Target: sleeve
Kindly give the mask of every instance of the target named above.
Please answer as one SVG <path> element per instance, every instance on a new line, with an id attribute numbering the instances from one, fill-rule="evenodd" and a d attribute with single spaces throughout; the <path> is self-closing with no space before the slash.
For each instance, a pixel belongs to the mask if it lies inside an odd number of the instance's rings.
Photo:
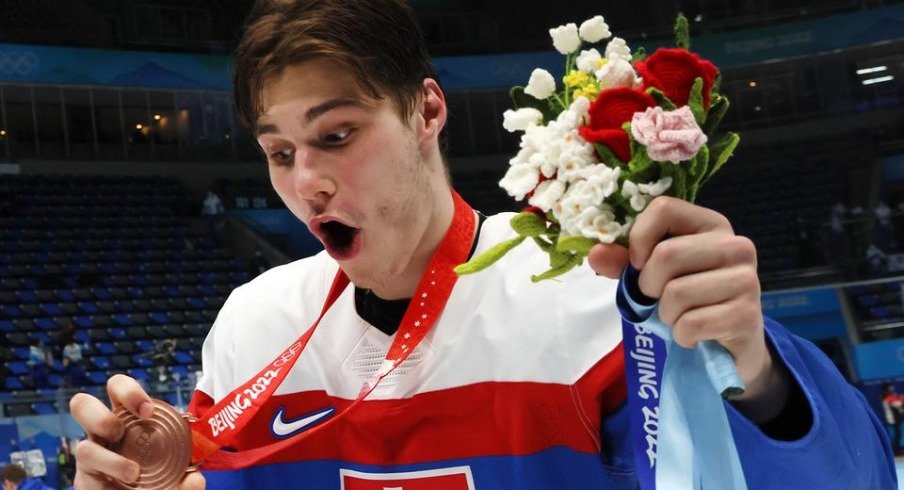
<path id="1" fill-rule="evenodd" d="M 730 424 L 749 489 L 809 488 L 830 489 L 898 489 L 895 466 L 885 429 L 863 395 L 846 381 L 827 357 L 814 344 L 790 334 L 781 324 L 766 318 L 767 340 L 789 371 L 805 399 L 804 408 L 810 410 L 810 418 L 799 414 L 790 419 L 811 421 L 809 428 L 800 432 L 803 436 L 793 440 L 784 441 L 769 437 L 762 428 L 747 419 L 729 403 L 725 403 Z M 627 472 L 634 466 L 627 403 L 618 409 L 605 415 L 600 430 L 604 448 L 605 464 L 622 467 Z"/>
<path id="2" fill-rule="evenodd" d="M 217 316 L 202 346 L 202 373 L 197 382 L 195 390 L 187 408 L 188 412 L 197 417 L 201 415 L 214 405 L 217 397 L 221 395 L 220 391 L 227 386 L 231 386 L 234 377 L 231 363 L 227 361 L 232 358 L 230 353 L 233 349 L 229 332 L 235 323 L 235 314 L 237 298 L 242 288 L 238 287 L 230 294 Z"/>
<path id="3" fill-rule="evenodd" d="M 846 381 L 827 357 L 811 343 L 792 335 L 778 323 L 766 318 L 766 335 L 773 348 L 787 368 L 805 397 L 812 421 L 809 428 L 802 437 L 789 441 L 776 440 L 766 435 L 761 428 L 747 419 L 730 404 L 726 403 L 730 423 L 749 488 L 806 488 L 839 489 L 845 488 L 897 489 L 894 461 L 884 428 L 862 394 Z M 808 417 L 794 417 L 799 421 Z"/>

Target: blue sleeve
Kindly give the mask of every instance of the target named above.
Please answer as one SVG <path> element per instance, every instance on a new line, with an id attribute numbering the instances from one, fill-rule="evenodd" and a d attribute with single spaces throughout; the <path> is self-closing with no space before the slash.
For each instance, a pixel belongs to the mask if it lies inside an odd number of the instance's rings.
<path id="1" fill-rule="evenodd" d="M 846 381 L 827 357 L 812 343 L 792 335 L 778 323 L 766 318 L 766 337 L 804 393 L 812 413 L 812 425 L 804 437 L 791 441 L 781 441 L 769 437 L 755 424 L 747 419 L 729 403 L 725 404 L 730 424 L 749 489 L 804 489 L 817 488 L 822 490 L 845 489 L 896 490 L 897 486 L 895 464 L 885 429 L 862 394 Z M 609 468 L 633 474 L 634 459 L 626 403 L 617 411 L 608 415 L 601 425 L 604 464 Z"/>
<path id="2" fill-rule="evenodd" d="M 895 466 L 889 442 L 884 428 L 862 394 L 846 381 L 827 357 L 812 343 L 792 335 L 778 323 L 766 318 L 766 337 L 804 393 L 812 414 L 812 424 L 808 432 L 799 439 L 791 441 L 779 441 L 766 436 L 759 427 L 744 417 L 730 404 L 726 403 L 730 423 L 749 488 L 892 489 L 897 489 Z"/>

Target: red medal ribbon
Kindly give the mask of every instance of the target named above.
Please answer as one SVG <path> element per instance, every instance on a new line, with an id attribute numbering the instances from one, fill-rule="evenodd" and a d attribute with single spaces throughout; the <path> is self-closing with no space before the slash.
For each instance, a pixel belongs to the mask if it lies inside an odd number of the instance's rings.
<path id="1" fill-rule="evenodd" d="M 277 389 L 301 355 L 324 315 L 339 297 L 350 281 L 341 269 L 337 272 L 319 317 L 302 336 L 252 378 L 228 394 L 191 424 L 192 440 L 192 464 L 197 466 L 206 461 L 205 467 L 238 469 L 248 467 L 292 445 L 340 419 L 368 396 L 382 380 L 404 361 L 426 336 L 442 312 L 458 277 L 452 269 L 467 260 L 474 238 L 476 223 L 473 209 L 453 190 L 454 208 L 453 220 L 437 249 L 432 256 L 411 300 L 382 365 L 371 379 L 363 385 L 356 399 L 341 412 L 318 426 L 282 441 L 262 447 L 240 452 L 218 451 L 229 445 Z"/>

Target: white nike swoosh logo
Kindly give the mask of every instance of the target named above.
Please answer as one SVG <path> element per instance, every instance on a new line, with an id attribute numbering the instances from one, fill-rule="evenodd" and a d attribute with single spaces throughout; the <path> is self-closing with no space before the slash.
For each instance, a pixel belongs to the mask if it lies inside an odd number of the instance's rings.
<path id="1" fill-rule="evenodd" d="M 274 416 L 271 428 L 272 432 L 278 437 L 282 438 L 290 436 L 303 430 L 320 420 L 331 415 L 335 412 L 335 408 L 331 406 L 326 408 L 294 420 L 287 421 L 283 420 L 285 409 L 281 407 Z"/>

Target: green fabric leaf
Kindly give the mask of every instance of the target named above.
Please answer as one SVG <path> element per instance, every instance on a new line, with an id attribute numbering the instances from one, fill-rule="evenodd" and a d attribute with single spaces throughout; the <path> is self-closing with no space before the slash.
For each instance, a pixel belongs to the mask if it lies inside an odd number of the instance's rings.
<path id="1" fill-rule="evenodd" d="M 510 220 L 511 227 L 520 235 L 526 237 L 536 237 L 547 233 L 546 223 L 542 218 L 533 212 L 526 211 L 518 214 Z"/>
<path id="2" fill-rule="evenodd" d="M 711 137 L 716 131 L 718 127 L 730 106 L 729 98 L 721 95 L 713 99 L 705 124 L 701 126 L 704 133 Z"/>
<path id="3" fill-rule="evenodd" d="M 676 45 L 681 48 L 690 50 L 690 41 L 688 20 L 684 15 L 679 13 L 675 23 L 674 30 L 676 41 Z"/>
<path id="4" fill-rule="evenodd" d="M 740 137 L 737 133 L 729 132 L 719 141 L 710 147 L 710 160 L 709 169 L 704 182 L 710 178 L 726 163 L 733 153 L 740 141 Z"/>
<path id="5" fill-rule="evenodd" d="M 536 236 L 538 237 L 532 237 L 533 240 L 537 245 L 540 249 L 548 253 L 552 250 L 554 250 L 554 244 L 548 240 L 542 237 Z"/>
<path id="6" fill-rule="evenodd" d="M 548 251 L 550 267 L 554 269 L 558 268 L 570 262 L 572 254 L 553 250 Z"/>
<path id="7" fill-rule="evenodd" d="M 560 236 L 556 244 L 556 250 L 563 252 L 571 252 L 585 256 L 589 254 L 590 249 L 598 243 L 597 241 L 583 236 Z"/>
<path id="8" fill-rule="evenodd" d="M 661 107 L 666 111 L 671 111 L 677 109 L 676 105 L 660 90 L 654 87 L 649 87 L 646 91 L 653 97 L 657 104 Z"/>
<path id="9" fill-rule="evenodd" d="M 594 146 L 596 150 L 599 155 L 602 162 L 611 167 L 618 166 L 623 164 L 607 146 L 603 144 L 599 143 L 595 143 Z"/>
<path id="10" fill-rule="evenodd" d="M 463 264 L 458 265 L 454 268 L 454 272 L 459 275 L 465 275 L 478 272 L 490 266 L 515 247 L 525 240 L 525 236 L 519 236 L 499 243 Z"/>
<path id="11" fill-rule="evenodd" d="M 631 64 L 632 64 L 638 61 L 644 60 L 647 56 L 646 49 L 642 46 L 636 49 L 632 56 Z"/>
<path id="12" fill-rule="evenodd" d="M 703 97 L 702 93 L 703 89 L 703 78 L 697 77 L 691 89 L 690 95 L 688 103 L 698 125 L 702 127 L 706 121 L 706 111 L 704 105 Z"/>
<path id="13" fill-rule="evenodd" d="M 550 99 L 541 100 L 524 93 L 524 86 L 516 86 L 511 88 L 509 94 L 512 100 L 515 109 L 526 108 L 533 108 L 538 110 L 543 114 L 544 122 L 547 122 L 556 119 L 558 111 L 553 108 L 550 103 Z"/>
<path id="14" fill-rule="evenodd" d="M 541 274 L 531 276 L 531 281 L 536 283 L 537 282 L 557 277 L 568 272 L 573 268 L 581 264 L 584 258 L 577 256 L 572 256 L 571 260 L 557 267 L 552 268 Z"/>
<path id="15" fill-rule="evenodd" d="M 722 76 L 721 72 L 717 72 L 713 85 L 711 89 L 711 100 L 714 100 L 719 93 L 721 88 Z"/>
<path id="16" fill-rule="evenodd" d="M 676 165 L 668 162 L 661 164 L 662 176 L 672 176 L 673 182 L 666 194 L 685 200 L 687 195 L 688 180 L 687 175 L 688 171 L 684 168 L 688 165 L 684 163 Z"/>
<path id="17" fill-rule="evenodd" d="M 697 154 L 692 160 L 690 166 L 690 176 L 687 196 L 687 200 L 692 203 L 695 202 L 696 197 L 703 180 L 706 176 L 709 162 L 709 148 L 704 144 L 700 149 Z"/>

